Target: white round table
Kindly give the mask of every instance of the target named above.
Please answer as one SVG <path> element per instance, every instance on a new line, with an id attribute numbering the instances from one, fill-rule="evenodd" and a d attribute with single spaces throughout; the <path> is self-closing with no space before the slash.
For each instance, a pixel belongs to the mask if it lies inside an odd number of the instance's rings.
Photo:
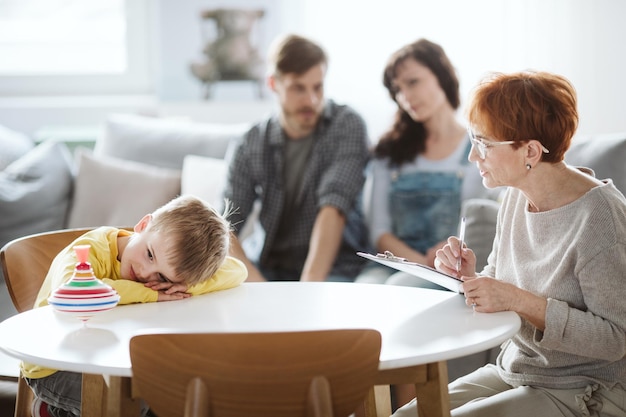
<path id="1" fill-rule="evenodd" d="M 52 368 L 127 379 L 132 376 L 128 345 L 132 335 L 149 332 L 266 332 L 348 328 L 374 328 L 382 334 L 382 347 L 380 359 L 381 382 L 385 383 L 394 376 L 395 370 L 437 363 L 485 350 L 498 345 L 518 331 L 521 321 L 515 313 L 507 312 L 489 314 L 477 313 L 467 306 L 463 296 L 452 292 L 395 286 L 347 283 L 268 282 L 264 283 L 246 283 L 236 288 L 177 301 L 119 306 L 94 317 L 85 324 L 75 318 L 56 312 L 49 306 L 21 313 L 0 323 L 0 349 L 9 355 L 28 362 Z M 444 389 L 447 384 L 447 375 L 440 375 L 435 382 Z"/>

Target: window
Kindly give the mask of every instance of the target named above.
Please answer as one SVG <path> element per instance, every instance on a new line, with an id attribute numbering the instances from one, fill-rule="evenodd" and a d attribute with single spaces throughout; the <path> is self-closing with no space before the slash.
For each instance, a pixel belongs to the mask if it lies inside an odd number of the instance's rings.
<path id="1" fill-rule="evenodd" d="M 140 94 L 150 92 L 152 82 L 149 70 L 150 53 L 148 43 L 149 0 L 0 0 L 0 54 L 4 59 L 0 60 L 0 96 L 74 95 L 79 94 Z"/>

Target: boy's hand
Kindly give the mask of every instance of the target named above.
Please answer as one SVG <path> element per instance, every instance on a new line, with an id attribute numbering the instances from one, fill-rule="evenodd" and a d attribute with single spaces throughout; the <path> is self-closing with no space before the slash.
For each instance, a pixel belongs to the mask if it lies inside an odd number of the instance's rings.
<path id="1" fill-rule="evenodd" d="M 191 295 L 191 294 L 184 292 L 176 292 L 170 293 L 162 291 L 158 291 L 158 297 L 157 302 L 168 301 L 172 301 L 184 299 L 192 296 Z"/>
<path id="2" fill-rule="evenodd" d="M 149 281 L 144 284 L 146 287 L 156 291 L 164 292 L 168 294 L 179 292 L 186 293 L 188 289 L 187 284 L 181 283 L 162 282 L 154 281 Z"/>
<path id="3" fill-rule="evenodd" d="M 190 297 L 192 294 L 187 292 L 188 288 L 187 284 L 182 283 L 178 283 L 162 282 L 151 281 L 144 284 L 147 287 L 153 290 L 158 292 L 158 302 L 165 301 L 171 301 L 178 300 Z"/>

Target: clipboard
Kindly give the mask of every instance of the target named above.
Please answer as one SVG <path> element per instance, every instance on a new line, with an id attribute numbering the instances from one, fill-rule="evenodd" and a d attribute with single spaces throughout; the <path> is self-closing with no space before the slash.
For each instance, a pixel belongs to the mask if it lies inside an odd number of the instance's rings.
<path id="1" fill-rule="evenodd" d="M 444 273 L 425 265 L 408 261 L 404 258 L 394 256 L 391 252 L 385 250 L 385 253 L 374 255 L 362 252 L 357 252 L 357 255 L 403 272 L 405 272 L 420 278 L 425 279 L 456 293 L 463 293 L 461 285 L 463 281 L 456 277 Z"/>

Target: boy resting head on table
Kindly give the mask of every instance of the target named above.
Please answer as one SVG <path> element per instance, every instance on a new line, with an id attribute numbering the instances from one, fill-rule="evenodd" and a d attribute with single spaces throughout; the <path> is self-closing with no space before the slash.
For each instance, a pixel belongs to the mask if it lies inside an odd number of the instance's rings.
<path id="1" fill-rule="evenodd" d="M 47 300 L 54 290 L 72 278 L 77 259 L 73 248 L 78 245 L 90 245 L 89 260 L 95 276 L 116 290 L 120 296 L 119 304 L 125 304 L 177 300 L 200 294 L 236 287 L 247 279 L 247 270 L 242 262 L 228 255 L 230 250 L 231 227 L 226 214 L 221 215 L 208 204 L 197 197 L 186 195 L 176 198 L 150 214 L 145 215 L 134 227 L 134 232 L 113 227 L 100 227 L 86 233 L 71 243 L 55 257 L 37 297 L 34 308 L 48 305 Z M 33 406 L 33 417 L 80 416 L 82 374 L 74 372 L 58 371 L 22 362 L 22 373 L 35 395 Z"/>

